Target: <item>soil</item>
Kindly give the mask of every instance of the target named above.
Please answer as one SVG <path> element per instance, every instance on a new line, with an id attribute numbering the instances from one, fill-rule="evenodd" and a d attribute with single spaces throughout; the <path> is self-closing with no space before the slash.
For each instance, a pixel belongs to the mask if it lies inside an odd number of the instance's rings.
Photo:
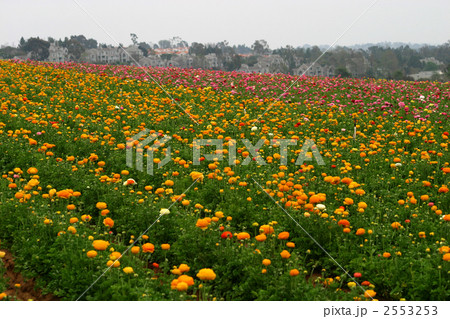
<path id="1" fill-rule="evenodd" d="M 8 281 L 8 286 L 5 292 L 11 300 L 28 301 L 28 300 L 39 301 L 55 301 L 60 300 L 51 294 L 43 295 L 41 289 L 35 288 L 35 279 L 33 278 L 27 280 L 23 278 L 22 274 L 14 272 L 14 259 L 12 255 L 8 250 L 2 249 L 1 251 L 6 253 L 5 257 L 2 259 L 6 270 L 4 276 Z M 20 284 L 20 287 L 15 287 L 16 284 Z"/>

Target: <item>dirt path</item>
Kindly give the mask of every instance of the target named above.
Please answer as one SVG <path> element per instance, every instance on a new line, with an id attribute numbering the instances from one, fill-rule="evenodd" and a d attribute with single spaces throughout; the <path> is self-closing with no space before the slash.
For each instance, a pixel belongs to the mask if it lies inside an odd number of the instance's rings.
<path id="1" fill-rule="evenodd" d="M 15 300 L 25 301 L 29 300 L 40 301 L 55 301 L 60 299 L 50 294 L 43 295 L 40 289 L 35 288 L 35 280 L 34 278 L 27 280 L 24 279 L 20 273 L 14 272 L 14 260 L 12 254 L 8 250 L 2 249 L 0 250 L 6 253 L 5 257 L 3 258 L 3 262 L 6 269 L 4 276 L 8 281 L 8 287 L 5 292 L 9 297 L 10 299 Z M 20 287 L 15 287 L 16 283 L 20 285 Z"/>

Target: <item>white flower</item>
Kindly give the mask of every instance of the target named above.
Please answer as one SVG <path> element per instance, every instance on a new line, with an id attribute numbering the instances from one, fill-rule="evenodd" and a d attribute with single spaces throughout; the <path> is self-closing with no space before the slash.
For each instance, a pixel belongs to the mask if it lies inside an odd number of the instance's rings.
<path id="1" fill-rule="evenodd" d="M 419 98 L 422 100 L 424 100 L 426 98 L 422 95 L 421 94 Z"/>
<path id="2" fill-rule="evenodd" d="M 120 109 L 120 107 L 116 105 L 115 108 L 116 109 Z"/>
<path id="3" fill-rule="evenodd" d="M 321 211 L 325 210 L 326 206 L 323 204 L 317 204 L 316 207 L 318 209 Z"/>
<path id="4" fill-rule="evenodd" d="M 254 125 L 251 129 L 251 131 L 256 131 L 258 128 L 255 126 Z"/>
<path id="5" fill-rule="evenodd" d="M 160 215 L 166 215 L 170 214 L 170 210 L 165 208 L 161 208 L 160 213 Z"/>
<path id="6" fill-rule="evenodd" d="M 136 185 L 137 183 L 134 179 L 130 178 L 126 180 L 123 184 L 125 186 L 132 185 Z"/>
<path id="7" fill-rule="evenodd" d="M 395 163 L 395 166 L 398 167 L 402 166 L 402 164 L 400 163 Z"/>

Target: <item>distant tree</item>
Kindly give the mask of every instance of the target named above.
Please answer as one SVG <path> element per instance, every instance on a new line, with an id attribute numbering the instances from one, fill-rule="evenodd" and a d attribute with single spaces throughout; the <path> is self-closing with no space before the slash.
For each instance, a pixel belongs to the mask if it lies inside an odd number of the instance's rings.
<path id="1" fill-rule="evenodd" d="M 245 45 L 241 44 L 237 46 L 233 46 L 233 48 L 237 54 L 250 54 L 252 51 L 253 50 Z"/>
<path id="2" fill-rule="evenodd" d="M 140 46 L 139 44 L 138 49 L 140 49 L 145 57 L 149 56 L 148 55 L 148 50 L 150 50 L 141 45 Z"/>
<path id="3" fill-rule="evenodd" d="M 243 61 L 244 64 L 246 64 L 251 67 L 255 65 L 258 61 L 258 60 L 257 56 L 251 55 L 253 56 L 246 57 Z"/>
<path id="4" fill-rule="evenodd" d="M 189 50 L 189 54 L 195 55 L 198 56 L 202 56 L 206 55 L 205 48 L 205 47 L 203 44 L 195 42 L 193 42 L 190 47 Z"/>
<path id="5" fill-rule="evenodd" d="M 11 59 L 17 56 L 20 56 L 25 54 L 26 52 L 19 48 L 16 48 L 9 46 L 5 47 L 0 49 L 0 57 L 6 59 Z"/>
<path id="6" fill-rule="evenodd" d="M 256 40 L 252 46 L 252 50 L 257 54 L 260 55 L 264 55 L 269 53 L 270 51 L 270 49 L 266 41 L 264 40 Z"/>
<path id="7" fill-rule="evenodd" d="M 84 44 L 85 49 L 92 49 L 97 48 L 98 44 L 96 40 L 94 39 L 88 39 L 85 44 L 85 46 Z"/>
<path id="8" fill-rule="evenodd" d="M 21 36 L 18 47 L 19 49 L 23 49 L 24 45 L 25 47 L 26 42 L 24 38 L 22 37 Z"/>
<path id="9" fill-rule="evenodd" d="M 227 60 L 223 62 L 224 67 L 226 71 L 233 71 L 237 70 L 241 67 L 242 61 L 242 57 L 236 54 L 233 54 L 231 58 L 231 60 Z"/>
<path id="10" fill-rule="evenodd" d="M 350 77 L 351 75 L 345 67 L 339 67 L 335 69 L 335 74 L 336 76 L 340 75 L 342 77 Z"/>
<path id="11" fill-rule="evenodd" d="M 171 60 L 171 59 L 173 56 L 173 54 L 162 54 L 161 57 L 162 60 L 167 60 L 167 61 Z"/>
<path id="12" fill-rule="evenodd" d="M 22 49 L 26 52 L 30 52 L 31 54 L 31 59 L 34 60 L 38 60 L 42 61 L 48 58 L 49 54 L 49 50 L 50 44 L 48 41 L 43 40 L 39 38 L 29 38 L 26 42 Z"/>
<path id="13" fill-rule="evenodd" d="M 48 37 L 47 40 L 49 43 L 55 43 L 55 39 L 51 37 Z"/>
<path id="14" fill-rule="evenodd" d="M 394 80 L 403 80 L 405 77 L 402 71 L 400 70 L 398 70 L 394 72 L 392 77 L 393 77 Z"/>
<path id="15" fill-rule="evenodd" d="M 133 45 L 137 45 L 138 43 L 138 36 L 134 33 L 130 33 L 131 40 L 133 44 Z"/>
<path id="16" fill-rule="evenodd" d="M 436 64 L 432 62 L 427 62 L 424 67 L 424 71 L 435 71 L 439 70 L 439 66 Z"/>
<path id="17" fill-rule="evenodd" d="M 79 42 L 73 38 L 70 40 L 69 40 L 66 47 L 67 47 L 69 55 L 72 60 L 78 61 L 81 57 L 85 50 L 85 49 L 80 42 Z"/>
<path id="18" fill-rule="evenodd" d="M 171 42 L 168 40 L 160 40 L 158 43 L 160 48 L 162 49 L 166 49 L 171 48 Z"/>

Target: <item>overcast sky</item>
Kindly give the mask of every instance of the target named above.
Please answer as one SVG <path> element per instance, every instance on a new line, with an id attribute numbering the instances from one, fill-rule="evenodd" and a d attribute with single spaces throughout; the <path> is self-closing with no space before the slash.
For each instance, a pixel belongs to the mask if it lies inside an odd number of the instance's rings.
<path id="1" fill-rule="evenodd" d="M 225 40 L 232 44 L 244 44 L 251 45 L 255 39 L 266 39 L 272 49 L 289 44 L 295 46 L 307 44 L 332 44 L 374 0 L 190 0 L 0 0 L 0 44 L 17 44 L 21 36 L 28 38 L 32 36 L 62 38 L 66 36 L 82 34 L 89 38 L 93 38 L 102 43 L 115 44 L 119 42 L 127 45 L 131 43 L 129 33 L 136 33 L 140 41 L 153 42 L 178 36 L 190 43 L 195 42 L 209 43 Z M 346 45 L 383 42 L 402 42 L 440 44 L 450 40 L 449 0 L 379 0 L 340 40 L 336 45 Z M 89 12 L 97 23 L 77 5 L 77 2 Z"/>

